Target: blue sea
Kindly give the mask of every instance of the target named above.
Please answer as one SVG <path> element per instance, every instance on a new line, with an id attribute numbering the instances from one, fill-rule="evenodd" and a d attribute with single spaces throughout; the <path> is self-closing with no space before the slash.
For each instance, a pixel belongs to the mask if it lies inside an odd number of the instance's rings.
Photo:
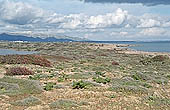
<path id="1" fill-rule="evenodd" d="M 129 47 L 129 48 L 140 51 L 153 52 L 170 52 L 170 41 L 146 41 L 148 42 L 144 41 L 89 41 L 91 42 L 98 43 L 102 43 L 117 44 L 131 44 L 136 46 Z"/>
<path id="2" fill-rule="evenodd" d="M 22 51 L 19 51 L 8 49 L 0 49 L 0 55 L 12 55 L 16 54 L 20 55 L 33 54 L 37 52 Z"/>

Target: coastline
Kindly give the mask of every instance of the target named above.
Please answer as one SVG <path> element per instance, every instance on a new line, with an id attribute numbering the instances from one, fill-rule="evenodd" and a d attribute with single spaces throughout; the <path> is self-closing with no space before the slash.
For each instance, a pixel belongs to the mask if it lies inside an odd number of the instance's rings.
<path id="1" fill-rule="evenodd" d="M 117 51 L 117 53 L 131 54 L 134 55 L 132 54 L 136 55 L 134 54 L 138 55 L 140 54 L 143 55 L 166 55 L 170 57 L 170 53 L 168 52 L 151 52 L 141 51 L 129 48 L 132 47 L 137 46 L 134 44 L 118 44 L 102 43 L 86 42 L 58 42 L 60 44 L 60 43 L 69 44 L 78 44 L 76 43 L 84 44 L 93 45 L 88 47 L 94 49 L 110 49 L 116 51 Z M 25 44 L 31 44 L 29 45 L 33 44 L 31 43 L 36 44 L 36 42 L 16 42 L 19 44 L 24 44 L 24 47 L 25 48 L 17 48 L 17 46 L 12 47 L 8 46 L 10 43 L 15 45 L 15 42 L 11 43 L 13 42 L 0 42 L 0 49 L 10 49 L 18 51 L 29 51 L 31 52 L 36 50 L 28 49 L 30 50 L 26 49 L 26 45 Z M 45 43 L 41 42 L 37 42 L 37 43 L 44 44 L 48 44 L 48 42 L 47 43 L 43 42 Z M 54 44 L 57 43 L 57 42 L 49 42 L 49 44 L 53 44 L 54 43 Z M 38 53 L 36 54 L 41 54 L 42 53 Z M 35 54 L 37 53 L 33 53 Z"/>
<path id="2" fill-rule="evenodd" d="M 150 55 L 166 55 L 170 56 L 170 53 L 168 52 L 151 52 L 141 51 L 129 48 L 130 47 L 135 46 L 137 45 L 125 44 L 103 44 L 103 46 L 101 42 L 101 44 L 96 43 L 96 44 L 95 48 L 98 49 L 96 48 L 105 49 L 110 49 L 118 51 L 118 53 L 131 54 L 135 54 Z"/>

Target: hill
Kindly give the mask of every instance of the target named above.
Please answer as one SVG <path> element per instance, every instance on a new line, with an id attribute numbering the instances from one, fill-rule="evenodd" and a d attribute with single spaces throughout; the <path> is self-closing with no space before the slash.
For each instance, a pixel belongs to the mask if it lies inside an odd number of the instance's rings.
<path id="1" fill-rule="evenodd" d="M 0 34 L 0 40 L 3 41 L 20 41 L 35 42 L 67 42 L 76 41 L 76 40 L 65 38 L 61 38 L 49 37 L 45 38 L 35 37 L 31 37 L 23 35 L 16 35 L 4 33 Z"/>

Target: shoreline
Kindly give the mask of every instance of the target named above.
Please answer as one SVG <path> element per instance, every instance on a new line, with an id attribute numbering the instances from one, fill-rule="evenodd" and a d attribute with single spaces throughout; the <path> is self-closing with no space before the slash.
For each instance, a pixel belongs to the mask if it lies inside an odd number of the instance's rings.
<path id="1" fill-rule="evenodd" d="M 152 55 L 166 55 L 170 56 L 170 53 L 166 52 L 151 52 L 141 51 L 129 48 L 129 47 L 134 46 L 136 45 L 126 44 L 104 44 L 102 43 L 100 44 L 95 48 L 106 49 L 112 49 L 118 51 L 119 53 L 132 54 L 137 54 Z M 100 46 L 103 44 L 103 47 Z M 97 44 L 99 43 L 95 43 L 93 44 Z"/>
<path id="2" fill-rule="evenodd" d="M 24 44 L 22 45 L 31 44 L 37 44 L 35 43 L 39 44 L 37 43 L 44 44 L 61 44 L 59 43 L 66 44 L 75 44 L 79 43 L 82 44 L 86 44 L 90 45 L 89 48 L 94 49 L 98 49 L 96 48 L 103 49 L 109 49 L 119 52 L 117 53 L 132 54 L 136 54 L 140 55 L 138 54 L 149 55 L 165 55 L 170 56 L 170 52 L 154 52 L 144 51 L 136 50 L 129 47 L 137 46 L 133 44 L 119 44 L 103 43 L 87 42 L 16 42 L 19 44 Z M 7 45 L 10 43 L 11 43 L 15 45 L 17 43 L 15 42 L 2 42 L 1 40 L 0 45 L 0 49 L 7 49 L 17 51 L 23 51 L 36 52 L 35 55 L 36 53 L 41 54 L 41 52 L 39 53 L 37 50 L 37 52 L 35 50 L 30 50 L 22 49 L 24 48 L 19 49 L 15 47 L 11 47 Z M 2 47 L 1 44 L 5 44 L 7 46 Z"/>

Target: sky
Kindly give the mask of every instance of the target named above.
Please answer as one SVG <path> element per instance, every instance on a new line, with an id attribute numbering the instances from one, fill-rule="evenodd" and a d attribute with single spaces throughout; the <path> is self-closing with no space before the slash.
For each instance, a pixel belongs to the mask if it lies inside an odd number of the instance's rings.
<path id="1" fill-rule="evenodd" d="M 32 34 L 57 35 L 66 36 L 85 38 L 92 40 L 103 40 L 107 41 L 124 40 L 170 40 L 170 0 L 0 0 L 0 33 L 9 33 Z"/>

